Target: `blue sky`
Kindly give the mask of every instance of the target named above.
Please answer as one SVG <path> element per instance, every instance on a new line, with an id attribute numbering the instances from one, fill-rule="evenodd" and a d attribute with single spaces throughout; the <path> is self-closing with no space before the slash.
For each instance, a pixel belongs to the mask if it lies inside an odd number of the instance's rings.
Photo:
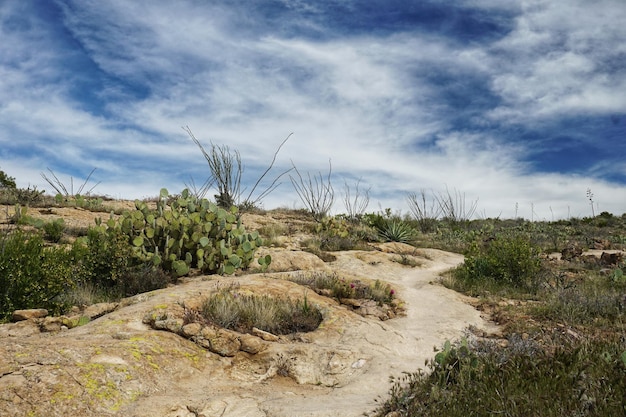
<path id="1" fill-rule="evenodd" d="M 478 200 L 477 215 L 545 219 L 591 215 L 586 189 L 592 189 L 596 212 L 626 213 L 626 25 L 625 0 L 508 0 L 333 0 L 194 0 L 137 2 L 125 0 L 7 0 L 0 3 L 0 169 L 16 178 L 19 186 L 33 185 L 52 191 L 39 174 L 50 168 L 65 182 L 79 184 L 94 167 L 95 192 L 117 198 L 139 198 L 157 195 L 161 186 L 178 193 L 192 178 L 200 184 L 208 173 L 205 160 L 182 128 L 188 125 L 202 144 L 224 144 L 240 151 L 245 168 L 243 185 L 249 187 L 267 166 L 281 141 L 294 132 L 277 157 L 275 174 L 295 164 L 302 173 L 326 172 L 331 159 L 336 192 L 335 213 L 344 211 L 342 197 L 345 183 L 371 187 L 370 212 L 384 208 L 407 212 L 406 193 L 424 190 L 430 195 L 456 189 L 468 202 Z M 302 206 L 288 178 L 263 201 L 265 208 Z"/>

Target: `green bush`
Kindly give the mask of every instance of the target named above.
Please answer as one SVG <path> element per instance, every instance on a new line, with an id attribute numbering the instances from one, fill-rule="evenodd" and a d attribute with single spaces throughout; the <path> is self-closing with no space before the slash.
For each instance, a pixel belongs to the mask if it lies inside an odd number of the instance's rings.
<path id="1" fill-rule="evenodd" d="M 98 228 L 90 228 L 85 237 L 77 239 L 73 246 L 73 250 L 77 259 L 80 259 L 82 269 L 81 279 L 104 288 L 111 288 L 117 286 L 130 269 L 139 263 L 134 259 L 132 249 L 128 242 L 128 238 L 121 231 L 114 229 L 104 231 Z"/>
<path id="2" fill-rule="evenodd" d="M 16 187 L 15 178 L 13 177 L 8 176 L 4 171 L 0 170 L 0 189 L 15 189 Z"/>
<path id="3" fill-rule="evenodd" d="M 379 417 L 387 416 L 394 411 L 403 416 L 475 416 L 492 415 L 515 416 L 595 416 L 599 417 L 624 415 L 626 411 L 626 345 L 618 340 L 597 340 L 566 343 L 552 352 L 536 350 L 531 354 L 512 343 L 505 349 L 495 344 L 480 347 L 448 344 L 429 365 L 430 373 L 420 372 L 406 375 L 395 382 L 390 392 L 390 396 L 372 415 Z"/>
<path id="4" fill-rule="evenodd" d="M 74 285 L 73 279 L 75 272 L 75 260 L 72 251 L 64 248 L 46 247 L 40 234 L 34 233 L 27 233 L 18 230 L 0 236 L 0 320 L 6 320 L 14 310 L 30 308 L 45 308 L 57 313 L 65 307 L 60 300 L 59 296 Z"/>
<path id="5" fill-rule="evenodd" d="M 417 233 L 415 228 L 408 222 L 402 219 L 397 216 L 393 216 L 390 209 L 386 209 L 385 213 L 371 213 L 363 216 L 363 220 L 365 224 L 375 229 L 378 233 L 379 237 L 385 241 L 406 243 L 415 239 Z"/>
<path id="6" fill-rule="evenodd" d="M 539 249 L 532 244 L 528 238 L 521 235 L 506 235 L 502 234 L 486 242 L 475 242 L 466 255 L 465 263 L 454 271 L 454 277 L 468 285 L 481 284 L 487 282 L 506 287 L 512 287 L 522 289 L 537 289 L 538 277 L 542 268 Z"/>
<path id="7" fill-rule="evenodd" d="M 128 242 L 128 237 L 119 230 L 114 228 L 104 231 L 99 228 L 89 228 L 86 237 L 78 239 L 73 246 L 73 251 L 81 269 L 79 285 L 93 288 L 98 292 L 106 294 L 110 297 L 119 298 L 157 289 L 163 288 L 173 281 L 172 277 L 157 266 L 135 258 L 133 249 Z"/>
<path id="8" fill-rule="evenodd" d="M 43 224 L 44 238 L 49 241 L 56 243 L 60 241 L 63 235 L 65 228 L 64 219 L 60 218 L 53 221 L 48 222 Z"/>

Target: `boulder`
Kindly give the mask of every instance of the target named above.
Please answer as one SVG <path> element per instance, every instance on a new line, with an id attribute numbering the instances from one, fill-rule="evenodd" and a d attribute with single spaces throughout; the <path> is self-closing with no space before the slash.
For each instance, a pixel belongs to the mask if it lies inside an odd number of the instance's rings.
<path id="1" fill-rule="evenodd" d="M 614 253 L 604 252 L 601 254 L 600 261 L 601 259 L 601 264 L 605 266 L 615 266 L 621 263 L 623 258 L 623 253 L 616 252 Z"/>
<path id="2" fill-rule="evenodd" d="M 209 350 L 221 356 L 230 357 L 235 356 L 240 349 L 241 345 L 239 338 L 239 334 L 230 330 L 205 327 L 202 331 L 202 337 L 209 342 Z"/>
<path id="3" fill-rule="evenodd" d="M 12 317 L 12 321 L 15 322 L 32 319 L 44 318 L 48 315 L 48 311 L 45 309 L 25 309 L 21 310 L 14 310 Z"/>
<path id="4" fill-rule="evenodd" d="M 239 337 L 240 345 L 240 350 L 252 354 L 256 354 L 266 349 L 267 345 L 263 341 L 263 340 L 258 337 L 248 334 L 244 334 Z"/>

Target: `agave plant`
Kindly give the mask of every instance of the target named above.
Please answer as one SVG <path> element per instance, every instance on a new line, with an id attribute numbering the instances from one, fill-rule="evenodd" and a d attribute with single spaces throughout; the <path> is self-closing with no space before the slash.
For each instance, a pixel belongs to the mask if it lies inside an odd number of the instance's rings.
<path id="1" fill-rule="evenodd" d="M 389 220 L 383 223 L 379 228 L 379 233 L 382 238 L 388 241 L 398 242 L 405 243 L 411 241 L 414 237 L 416 233 L 415 229 L 405 222 L 401 220 L 397 220 Z"/>

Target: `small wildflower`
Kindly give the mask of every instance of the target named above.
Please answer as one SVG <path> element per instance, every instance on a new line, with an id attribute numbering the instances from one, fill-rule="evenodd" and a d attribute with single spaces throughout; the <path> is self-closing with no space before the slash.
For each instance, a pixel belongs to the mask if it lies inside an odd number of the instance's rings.
<path id="1" fill-rule="evenodd" d="M 350 286 L 353 290 L 355 288 L 355 284 L 354 283 L 350 283 Z"/>
<path id="2" fill-rule="evenodd" d="M 393 296 L 395 294 L 395 290 L 393 289 L 390 290 L 390 295 Z"/>

